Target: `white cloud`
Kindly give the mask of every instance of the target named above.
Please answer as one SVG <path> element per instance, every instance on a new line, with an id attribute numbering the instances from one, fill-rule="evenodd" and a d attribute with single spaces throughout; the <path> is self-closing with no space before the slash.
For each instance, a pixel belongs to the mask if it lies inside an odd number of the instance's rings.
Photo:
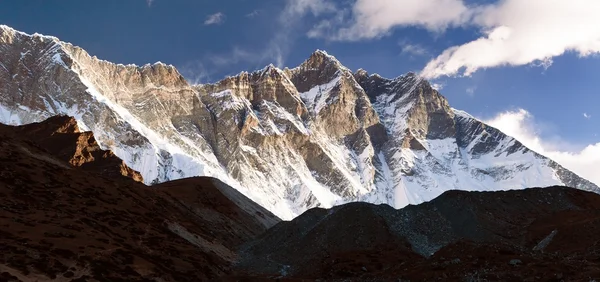
<path id="1" fill-rule="evenodd" d="M 459 25 L 465 22 L 468 17 L 468 8 L 459 0 L 359 0 L 353 6 L 354 22 L 350 27 L 340 29 L 340 37 L 348 39 L 354 39 L 375 38 L 388 33 L 391 28 L 398 26 L 420 26 L 433 31 L 441 31 L 452 25 Z"/>
<path id="2" fill-rule="evenodd" d="M 309 9 L 316 15 L 326 15 L 327 19 L 317 22 L 309 32 L 307 36 L 336 40 L 354 41 L 377 38 L 390 34 L 394 28 L 412 26 L 424 28 L 433 32 L 439 33 L 450 27 L 471 26 L 480 30 L 483 36 L 475 40 L 449 48 L 427 64 L 422 73 L 424 77 L 432 79 L 441 76 L 470 75 L 474 72 L 481 69 L 503 66 L 535 65 L 547 68 L 553 63 L 552 58 L 570 51 L 583 57 L 600 52 L 600 0 L 498 0 L 492 4 L 466 5 L 464 0 L 350 0 L 336 6 L 327 0 L 300 0 L 295 11 L 307 13 Z"/>
<path id="3" fill-rule="evenodd" d="M 571 1 L 559 0 L 502 0 L 495 4 L 479 7 L 472 9 L 473 17 L 470 23 L 486 31 L 484 36 L 476 40 L 457 46 L 449 48 L 436 58 L 427 64 L 422 73 L 426 78 L 433 78 L 445 75 L 469 75 L 480 69 L 509 65 L 514 66 L 533 64 L 538 64 L 547 68 L 552 64 L 552 58 L 570 51 L 575 53 L 582 57 L 600 52 L 600 18 L 597 13 L 600 9 L 600 1 L 594 0 L 575 0 Z"/>
<path id="4" fill-rule="evenodd" d="M 470 11 L 461 0 L 356 0 L 351 7 L 335 7 L 338 12 L 332 19 L 319 22 L 308 35 L 312 37 L 322 37 L 332 40 L 346 40 L 351 41 L 376 38 L 387 35 L 393 28 L 401 26 L 415 26 L 422 27 L 435 32 L 444 31 L 447 27 L 461 25 L 467 22 L 470 17 Z"/>
<path id="5" fill-rule="evenodd" d="M 600 143 L 590 144 L 579 150 L 573 150 L 564 145 L 566 142 L 549 141 L 541 137 L 540 131 L 536 131 L 540 126 L 529 112 L 523 109 L 513 111 L 509 111 L 499 114 L 484 122 L 517 139 L 527 147 L 541 154 L 546 156 L 582 177 L 593 182 L 598 185 L 600 185 L 600 154 Z"/>
<path id="6" fill-rule="evenodd" d="M 154 1 L 155 0 L 146 0 L 148 6 L 151 7 Z"/>
<path id="7" fill-rule="evenodd" d="M 584 118 L 589 119 L 591 119 L 591 115 L 586 113 L 583 113 Z"/>
<path id="8" fill-rule="evenodd" d="M 212 14 L 207 16 L 204 22 L 204 25 L 218 25 L 224 23 L 225 19 L 225 14 L 221 13 L 222 12 L 218 12 L 214 14 Z"/>

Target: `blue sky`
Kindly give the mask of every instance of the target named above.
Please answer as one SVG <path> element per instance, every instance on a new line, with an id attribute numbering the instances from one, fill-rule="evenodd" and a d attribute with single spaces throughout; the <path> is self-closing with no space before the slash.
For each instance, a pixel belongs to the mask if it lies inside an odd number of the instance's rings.
<path id="1" fill-rule="evenodd" d="M 517 127 L 513 135 L 532 147 L 541 146 L 537 149 L 560 160 L 566 153 L 570 159 L 563 162 L 580 162 L 597 171 L 600 167 L 600 34 L 600 24 L 594 11 L 600 11 L 598 0 L 504 0 L 500 1 L 418 0 L 234 0 L 209 1 L 187 0 L 108 0 L 102 1 L 50 0 L 0 1 L 0 23 L 28 33 L 36 32 L 55 36 L 79 46 L 102 59 L 118 63 L 144 64 L 159 61 L 175 65 L 191 81 L 212 82 L 241 71 L 258 69 L 270 63 L 290 67 L 298 65 L 316 49 L 325 49 L 352 70 L 363 68 L 370 72 L 393 78 L 409 71 L 422 72 L 442 87 L 441 92 L 454 107 L 491 122 L 507 132 Z"/>

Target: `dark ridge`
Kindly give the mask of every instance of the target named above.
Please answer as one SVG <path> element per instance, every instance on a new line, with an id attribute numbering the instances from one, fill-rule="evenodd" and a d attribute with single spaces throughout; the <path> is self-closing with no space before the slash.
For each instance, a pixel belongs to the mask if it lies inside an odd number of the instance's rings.
<path id="1" fill-rule="evenodd" d="M 585 279 L 599 275 L 596 259 L 600 251 L 600 237 L 595 236 L 600 229 L 600 195 L 571 188 L 555 186 L 554 187 L 494 192 L 447 191 L 433 201 L 396 210 L 386 205 L 375 205 L 363 203 L 351 203 L 327 210 L 319 209 L 308 211 L 290 222 L 281 222 L 256 239 L 244 245 L 236 269 L 237 276 L 251 276 L 261 279 L 281 276 L 306 279 L 349 279 L 353 281 L 386 281 L 399 278 L 414 281 L 437 279 L 448 280 L 463 280 L 472 277 L 495 281 L 522 280 L 526 279 L 551 280 L 556 273 L 549 273 L 545 267 L 556 267 L 563 277 L 573 280 Z M 567 271 L 570 267 L 576 267 L 584 272 Z M 486 272 L 478 272 L 485 266 Z"/>
<path id="2" fill-rule="evenodd" d="M 106 171 L 85 168 L 86 163 L 78 167 L 70 163 L 62 152 L 71 152 L 75 136 L 87 136 L 86 142 L 93 144 L 93 136 L 78 131 L 72 118 L 56 117 L 43 122 L 22 127 L 0 126 L 0 242 L 0 281 L 47 281 L 54 280 L 107 281 L 219 281 L 221 276 L 229 273 L 232 262 L 236 259 L 238 246 L 257 236 L 279 221 L 277 217 L 218 180 L 209 178 L 191 178 L 149 187 L 124 177 L 107 177 Z M 50 140 L 58 141 L 50 144 Z"/>

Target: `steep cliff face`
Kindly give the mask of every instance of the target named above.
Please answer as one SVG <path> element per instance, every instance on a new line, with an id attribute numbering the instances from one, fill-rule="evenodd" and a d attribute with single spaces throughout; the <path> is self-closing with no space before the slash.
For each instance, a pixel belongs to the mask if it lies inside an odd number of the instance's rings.
<path id="1" fill-rule="evenodd" d="M 131 167 L 141 173 L 148 184 L 198 175 L 217 177 L 281 217 L 288 219 L 312 207 L 328 207 L 335 204 L 360 200 L 376 203 L 387 203 L 398 208 L 408 204 L 430 200 L 449 189 L 485 190 L 521 189 L 525 187 L 563 184 L 597 192 L 598 188 L 552 161 L 529 150 L 512 138 L 449 106 L 447 100 L 426 81 L 411 73 L 391 80 L 361 70 L 353 73 L 325 51 L 317 51 L 298 67 L 281 70 L 271 65 L 253 73 L 244 72 L 213 84 L 190 86 L 174 67 L 159 63 L 141 66 L 113 64 L 93 57 L 80 48 L 52 37 L 25 34 L 1 25 L 0 33 L 0 123 L 26 124 L 59 114 L 73 115 L 82 129 L 92 131 L 100 146 L 113 151 Z"/>

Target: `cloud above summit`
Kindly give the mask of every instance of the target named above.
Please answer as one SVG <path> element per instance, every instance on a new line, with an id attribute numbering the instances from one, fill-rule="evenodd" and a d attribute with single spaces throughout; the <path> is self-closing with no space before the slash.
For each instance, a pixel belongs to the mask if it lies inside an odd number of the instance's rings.
<path id="1" fill-rule="evenodd" d="M 471 41 L 448 48 L 429 62 L 422 71 L 422 75 L 431 79 L 443 76 L 468 76 L 479 70 L 494 67 L 532 65 L 548 67 L 552 64 L 552 58 L 571 52 L 583 57 L 600 53 L 600 18 L 597 14 L 600 9 L 600 0 L 500 0 L 490 4 L 469 4 L 460 0 L 356 0 L 334 5 L 334 1 L 316 0 L 301 0 L 313 11 L 320 11 L 324 16 L 312 28 L 308 33 L 309 37 L 338 41 L 354 41 L 375 39 L 390 35 L 395 29 L 405 27 L 416 27 L 426 29 L 436 36 L 452 28 L 475 28 L 482 36 Z"/>

